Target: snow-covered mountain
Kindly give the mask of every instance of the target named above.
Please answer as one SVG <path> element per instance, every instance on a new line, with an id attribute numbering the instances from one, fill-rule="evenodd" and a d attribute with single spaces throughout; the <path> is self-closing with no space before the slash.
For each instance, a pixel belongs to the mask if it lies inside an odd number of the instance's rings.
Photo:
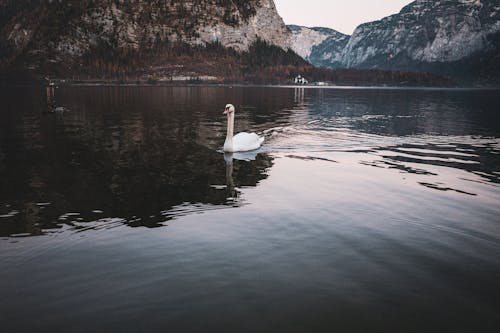
<path id="1" fill-rule="evenodd" d="M 349 40 L 341 47 L 342 43 L 325 44 L 323 40 L 306 28 L 291 28 L 293 35 L 292 48 L 315 65 L 333 68 L 341 67 L 350 68 L 370 68 L 432 71 L 452 75 L 466 77 L 479 77 L 500 76 L 500 0 L 417 0 L 406 6 L 397 14 L 386 17 L 380 20 L 363 24 L 357 27 L 351 37 L 344 37 Z M 316 27 L 312 32 L 318 32 Z"/>

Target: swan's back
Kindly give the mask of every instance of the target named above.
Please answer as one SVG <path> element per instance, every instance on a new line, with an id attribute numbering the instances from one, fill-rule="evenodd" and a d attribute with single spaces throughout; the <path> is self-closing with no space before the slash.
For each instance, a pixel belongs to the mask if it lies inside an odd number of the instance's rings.
<path id="1" fill-rule="evenodd" d="M 233 145 L 234 151 L 249 151 L 259 149 L 265 139 L 254 133 L 249 133 L 243 132 L 239 133 L 233 137 Z"/>

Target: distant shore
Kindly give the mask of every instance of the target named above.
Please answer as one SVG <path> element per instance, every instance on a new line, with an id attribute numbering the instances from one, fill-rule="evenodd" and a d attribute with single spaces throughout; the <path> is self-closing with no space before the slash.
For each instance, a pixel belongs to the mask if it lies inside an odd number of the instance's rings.
<path id="1" fill-rule="evenodd" d="M 236 72 L 229 70 L 227 73 L 221 69 L 217 71 L 177 71 L 167 72 L 163 71 L 142 70 L 132 73 L 117 75 L 102 73 L 87 74 L 83 73 L 66 72 L 61 69 L 55 72 L 47 71 L 34 71 L 12 68 L 0 72 L 0 83 L 9 83 L 60 85 L 154 85 L 160 86 L 199 85 L 278 85 L 312 87 L 362 86 L 381 87 L 452 87 L 469 85 L 467 82 L 457 82 L 449 78 L 429 73 L 418 72 L 371 70 L 341 69 L 333 70 L 318 68 L 309 65 L 299 66 L 280 66 L 269 66 L 256 69 L 244 68 Z"/>
<path id="2" fill-rule="evenodd" d="M 331 83 L 321 84 L 312 84 L 300 85 L 292 83 L 263 83 L 241 82 L 226 82 L 217 80 L 207 80 L 209 81 L 197 80 L 167 81 L 152 82 L 136 80 L 132 81 L 108 80 L 75 80 L 55 79 L 49 83 L 56 87 L 72 86 L 91 87 L 188 87 L 207 86 L 236 87 L 262 87 L 312 89 L 391 89 L 419 90 L 421 89 L 436 90 L 500 90 L 500 85 L 463 85 L 443 86 L 421 85 L 409 85 L 405 84 L 397 85 L 381 85 L 353 84 L 335 84 Z M 7 86 L 48 86 L 48 82 L 37 80 L 20 81 L 20 82 L 0 80 L 0 85 Z"/>

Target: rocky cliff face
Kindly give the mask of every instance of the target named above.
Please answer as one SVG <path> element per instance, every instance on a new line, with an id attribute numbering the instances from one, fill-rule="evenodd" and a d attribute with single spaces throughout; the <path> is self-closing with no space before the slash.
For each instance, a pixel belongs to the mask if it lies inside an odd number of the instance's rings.
<path id="1" fill-rule="evenodd" d="M 399 14 L 393 15 L 378 21 L 367 23 L 359 26 L 352 35 L 343 53 L 342 62 L 346 67 L 396 67 L 411 66 L 415 63 L 452 62 L 466 58 L 478 52 L 494 47 L 494 35 L 500 31 L 500 3 L 496 0 L 418 0 L 403 8 Z"/>
<path id="2" fill-rule="evenodd" d="M 133 1 L 111 0 L 0 0 L 0 62 L 4 67 L 21 60 L 29 66 L 37 66 L 36 60 L 52 63 L 62 63 L 71 62 L 96 53 L 119 49 L 123 52 L 145 51 L 178 43 L 193 45 L 205 45 L 209 43 L 219 43 L 223 46 L 232 48 L 238 51 L 246 51 L 258 38 L 286 50 L 289 46 L 290 33 L 276 10 L 273 0 L 137 0 Z"/>
<path id="3" fill-rule="evenodd" d="M 302 28 L 298 35 L 295 29 L 293 49 L 300 52 L 304 47 L 312 52 L 302 54 L 315 65 L 328 67 L 396 69 L 401 70 L 423 70 L 454 75 L 479 76 L 490 75 L 491 68 L 498 67 L 494 71 L 498 74 L 500 39 L 500 2 L 496 0 L 417 0 L 404 7 L 399 13 L 380 20 L 360 25 L 348 39 L 348 43 L 334 43 L 321 47 L 323 41 Z M 328 58 L 329 53 L 336 56 Z M 311 43 L 314 47 L 310 48 Z"/>
<path id="4" fill-rule="evenodd" d="M 342 57 L 345 47 L 349 40 L 349 36 L 332 29 L 317 27 L 311 28 L 293 25 L 288 26 L 292 33 L 291 43 L 292 49 L 306 60 L 319 67 L 329 67 L 331 68 L 342 67 Z"/>
<path id="5" fill-rule="evenodd" d="M 199 37 L 195 42 L 202 43 L 218 41 L 225 47 L 231 47 L 240 51 L 246 51 L 249 47 L 258 38 L 271 44 L 279 46 L 286 51 L 290 46 L 290 33 L 277 11 L 273 0 L 256 0 L 252 1 L 228 1 L 231 3 L 239 3 L 250 11 L 250 15 L 242 13 L 234 8 L 232 14 L 236 19 L 235 24 L 229 24 L 223 21 L 217 20 L 211 24 L 200 26 L 198 30 Z"/>

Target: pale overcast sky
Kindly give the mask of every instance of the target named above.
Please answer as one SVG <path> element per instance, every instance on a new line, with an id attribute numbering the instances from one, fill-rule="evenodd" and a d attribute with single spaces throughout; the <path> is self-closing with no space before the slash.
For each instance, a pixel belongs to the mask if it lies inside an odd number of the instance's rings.
<path id="1" fill-rule="evenodd" d="M 274 0 L 278 9 L 279 14 L 282 16 L 286 24 L 296 24 L 310 27 L 319 26 L 332 28 L 339 31 L 350 35 L 359 24 L 380 19 L 386 16 L 397 13 L 403 7 L 413 1 L 410 0 Z"/>

